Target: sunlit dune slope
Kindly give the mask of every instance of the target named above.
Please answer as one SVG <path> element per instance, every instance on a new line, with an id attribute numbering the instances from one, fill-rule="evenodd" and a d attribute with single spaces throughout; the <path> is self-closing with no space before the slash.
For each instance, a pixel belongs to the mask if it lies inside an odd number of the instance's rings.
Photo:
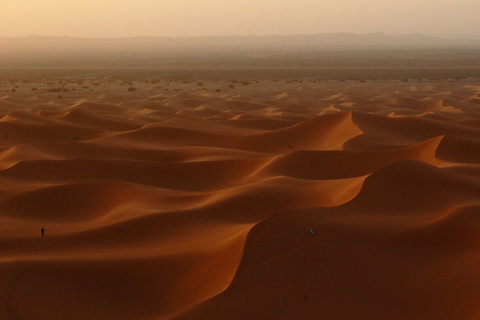
<path id="1" fill-rule="evenodd" d="M 296 79 L 258 80 L 151 79 L 147 80 L 82 77 L 71 78 L 35 79 L 5 79 L 0 86 L 0 313 L 0 319 L 108 319 L 167 320 L 194 319 L 444 319 L 473 320 L 480 316 L 480 133 L 479 88 L 478 80 L 437 80 L 429 82 Z"/>
<path id="2" fill-rule="evenodd" d="M 270 217 L 256 225 L 249 234 L 240 266 L 232 283 L 226 291 L 191 310 L 179 319 L 273 319 L 278 318 L 287 319 L 304 318 L 359 319 L 431 319 L 474 318 L 479 311 L 476 297 L 480 294 L 480 277 L 478 273 L 479 217 L 479 204 L 480 183 L 467 180 L 420 162 L 409 160 L 394 163 L 375 172 L 367 179 L 359 195 L 349 203 L 339 207 L 289 210 Z"/>

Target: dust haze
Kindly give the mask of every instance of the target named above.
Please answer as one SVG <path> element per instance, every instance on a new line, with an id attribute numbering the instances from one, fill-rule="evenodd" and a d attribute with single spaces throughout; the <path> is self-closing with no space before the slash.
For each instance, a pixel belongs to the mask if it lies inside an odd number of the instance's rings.
<path id="1" fill-rule="evenodd" d="M 210 74 L 221 73 L 211 77 L 234 77 L 236 73 L 243 76 L 298 77 L 304 76 L 333 78 L 337 76 L 355 78 L 394 78 L 424 76 L 429 77 L 468 77 L 477 75 L 480 64 L 480 41 L 464 39 L 447 39 L 422 35 L 389 36 L 383 33 L 361 34 L 336 33 L 330 34 L 283 36 L 243 36 L 183 38 L 145 37 L 105 39 L 89 39 L 66 37 L 49 37 L 33 36 L 17 38 L 0 38 L 0 68 L 11 71 L 16 69 L 23 70 L 39 68 L 46 72 L 59 72 L 64 74 L 70 69 L 89 69 L 118 71 L 123 69 L 134 70 L 149 76 L 171 74 L 174 68 L 176 74 L 180 73 L 206 76 Z"/>

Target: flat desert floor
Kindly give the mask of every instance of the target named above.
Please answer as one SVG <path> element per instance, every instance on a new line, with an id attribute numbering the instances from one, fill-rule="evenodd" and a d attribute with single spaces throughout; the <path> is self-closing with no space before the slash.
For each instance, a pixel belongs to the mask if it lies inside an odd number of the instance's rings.
<path id="1" fill-rule="evenodd" d="M 97 319 L 175 320 L 186 319 L 401 319 L 472 320 L 480 318 L 480 83 L 477 79 L 463 80 L 403 81 L 232 80 L 128 80 L 95 78 L 73 79 L 2 79 L 0 92 L 0 319 L 25 319 L 74 320 Z"/>

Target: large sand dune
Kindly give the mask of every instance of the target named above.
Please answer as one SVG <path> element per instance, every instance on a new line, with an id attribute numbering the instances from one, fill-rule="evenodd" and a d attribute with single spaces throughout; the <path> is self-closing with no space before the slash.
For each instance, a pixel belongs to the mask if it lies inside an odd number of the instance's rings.
<path id="1" fill-rule="evenodd" d="M 480 84 L 479 80 L 389 81 L 303 81 L 267 80 L 230 83 L 226 81 L 133 81 L 73 78 L 36 80 L 4 79 L 0 85 L 0 319 L 25 319 L 74 320 L 97 319 L 365 319 L 420 319 L 471 320 L 480 318 Z"/>

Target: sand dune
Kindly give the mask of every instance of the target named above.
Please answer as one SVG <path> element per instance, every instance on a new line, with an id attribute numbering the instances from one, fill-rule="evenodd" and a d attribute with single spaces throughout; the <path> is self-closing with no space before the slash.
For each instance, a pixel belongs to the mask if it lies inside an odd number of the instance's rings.
<path id="1" fill-rule="evenodd" d="M 480 315 L 480 260 L 478 256 L 480 245 L 480 87 L 477 80 L 413 82 L 403 81 L 376 81 L 252 80 L 230 86 L 228 81 L 156 79 L 151 81 L 88 78 L 80 80 L 3 81 L 0 102 L 0 308 L 0 319 L 143 319 L 147 320 L 214 319 L 477 319 Z"/>
<path id="2" fill-rule="evenodd" d="M 262 170 L 263 173 L 269 175 L 286 175 L 304 179 L 338 179 L 361 176 L 371 173 L 378 169 L 391 163 L 405 159 L 414 159 L 429 163 L 436 163 L 435 154 L 442 137 L 438 137 L 426 141 L 420 144 L 409 147 L 384 151 L 317 151 L 305 150 L 293 152 L 276 157 L 266 166 Z"/>

